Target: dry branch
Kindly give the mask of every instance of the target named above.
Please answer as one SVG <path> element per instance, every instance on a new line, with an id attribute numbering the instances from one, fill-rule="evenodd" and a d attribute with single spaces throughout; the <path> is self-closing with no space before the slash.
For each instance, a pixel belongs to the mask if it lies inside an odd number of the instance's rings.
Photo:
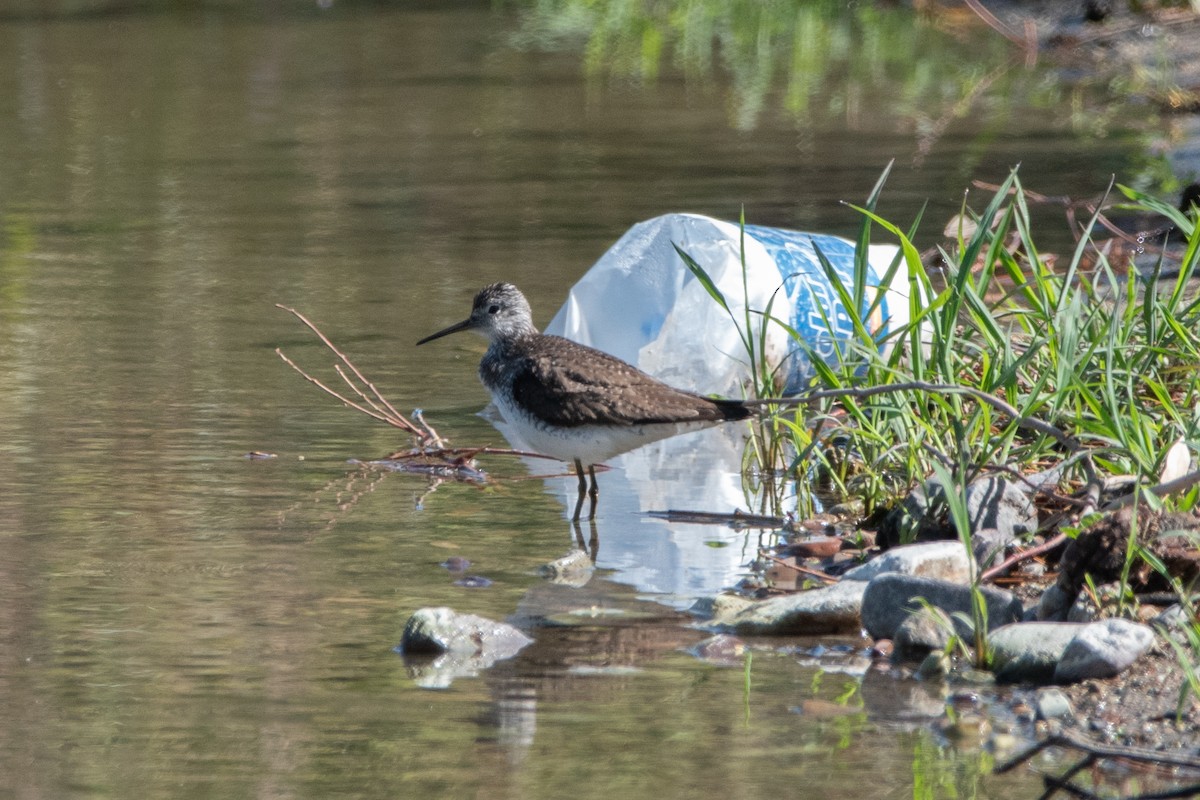
<path id="1" fill-rule="evenodd" d="M 487 475 L 474 466 L 474 458 L 480 454 L 515 457 L 540 458 L 559 461 L 551 457 L 528 451 L 488 447 L 449 447 L 419 409 L 414 410 L 410 418 L 400 413 L 380 391 L 316 325 L 295 309 L 281 304 L 275 306 L 291 314 L 307 327 L 337 359 L 333 368 L 350 391 L 346 393 L 333 388 L 304 370 L 278 348 L 274 351 L 287 364 L 305 379 L 346 406 L 408 433 L 413 439 L 413 448 L 390 453 L 381 459 L 356 462 L 371 467 L 383 467 L 396 471 L 425 475 L 435 481 L 448 480 L 479 482 L 488 480 Z"/>
<path id="2" fill-rule="evenodd" d="M 1041 740 L 1009 761 L 996 767 L 996 774 L 1007 772 L 1029 761 L 1040 752 L 1051 747 L 1062 747 L 1082 752 L 1084 757 L 1058 776 L 1042 775 L 1046 790 L 1039 800 L 1047 800 L 1060 791 L 1076 797 L 1100 798 L 1089 790 L 1071 783 L 1071 778 L 1079 772 L 1101 761 L 1119 762 L 1126 765 L 1136 765 L 1153 770 L 1161 771 L 1168 767 L 1173 769 L 1172 778 L 1190 780 L 1195 776 L 1200 776 L 1200 758 L 1129 747 L 1100 744 L 1062 733 Z M 1166 800 L 1170 798 L 1182 798 L 1200 795 L 1200 784 L 1193 784 L 1162 791 L 1152 791 L 1128 797 L 1124 800 Z"/>
<path id="3" fill-rule="evenodd" d="M 284 354 L 280 348 L 275 349 L 276 354 L 308 381 L 348 406 L 365 414 L 370 417 L 403 430 L 413 436 L 421 446 L 443 447 L 443 443 L 430 426 L 420 427 L 395 409 L 387 399 L 331 341 L 317 326 L 295 309 L 281 304 L 276 304 L 277 308 L 289 312 L 310 329 L 341 363 L 334 365 L 334 369 L 351 390 L 360 398 L 361 402 L 350 399 L 309 374 Z"/>

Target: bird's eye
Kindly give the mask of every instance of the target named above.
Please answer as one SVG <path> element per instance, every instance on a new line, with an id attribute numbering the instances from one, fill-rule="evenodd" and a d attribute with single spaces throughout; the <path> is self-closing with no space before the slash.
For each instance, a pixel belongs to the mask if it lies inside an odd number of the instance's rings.
<path id="1" fill-rule="evenodd" d="M 494 315 L 498 313 L 501 307 L 497 304 L 494 304 L 489 307 L 488 312 L 489 314 Z"/>

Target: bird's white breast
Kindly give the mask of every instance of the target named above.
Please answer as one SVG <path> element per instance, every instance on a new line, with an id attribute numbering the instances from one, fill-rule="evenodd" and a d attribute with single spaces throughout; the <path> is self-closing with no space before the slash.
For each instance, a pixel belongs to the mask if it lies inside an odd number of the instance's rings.
<path id="1" fill-rule="evenodd" d="M 586 465 L 601 463 L 615 456 L 674 435 L 704 429 L 720 423 L 709 421 L 636 425 L 585 425 L 569 427 L 555 427 L 538 420 L 499 393 L 493 393 L 493 402 L 510 426 L 510 433 L 520 440 L 519 447 L 570 462 L 577 459 Z"/>

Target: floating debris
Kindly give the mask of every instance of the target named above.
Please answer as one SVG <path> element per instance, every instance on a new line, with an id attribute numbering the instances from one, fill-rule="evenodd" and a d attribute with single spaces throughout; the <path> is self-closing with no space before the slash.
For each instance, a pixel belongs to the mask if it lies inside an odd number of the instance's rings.
<path id="1" fill-rule="evenodd" d="M 708 524 L 723 524 L 735 529 L 750 528 L 787 528 L 793 523 L 788 517 L 752 514 L 738 510 L 731 513 L 720 513 L 684 510 L 648 511 L 647 516 L 677 523 Z"/>
<path id="2" fill-rule="evenodd" d="M 453 585 L 461 586 L 467 588 L 489 588 L 494 582 L 486 577 L 475 575 L 470 576 L 465 576 L 455 581 Z"/>

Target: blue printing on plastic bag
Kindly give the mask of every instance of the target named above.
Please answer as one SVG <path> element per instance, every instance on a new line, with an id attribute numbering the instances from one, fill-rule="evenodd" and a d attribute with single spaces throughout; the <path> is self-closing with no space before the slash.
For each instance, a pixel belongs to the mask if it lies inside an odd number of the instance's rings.
<path id="1" fill-rule="evenodd" d="M 827 280 L 814 248 L 814 243 L 830 263 L 845 287 L 853 286 L 854 277 L 855 245 L 836 237 L 751 225 L 745 225 L 745 232 L 759 242 L 770 255 L 779 271 L 791 312 L 790 325 L 801 334 L 817 354 L 826 361 L 834 360 L 838 343 L 853 338 L 854 329 L 837 295 Z M 813 373 L 805 358 L 794 352 L 789 358 L 791 362 L 787 371 L 786 392 L 798 392 Z M 886 336 L 889 314 L 886 295 L 880 304 L 881 329 L 873 331 L 876 337 Z M 871 283 L 878 286 L 881 280 L 873 268 L 869 268 Z M 865 315 L 873 298 L 867 297 L 859 314 Z M 823 308 L 833 329 L 832 335 L 820 313 Z"/>

